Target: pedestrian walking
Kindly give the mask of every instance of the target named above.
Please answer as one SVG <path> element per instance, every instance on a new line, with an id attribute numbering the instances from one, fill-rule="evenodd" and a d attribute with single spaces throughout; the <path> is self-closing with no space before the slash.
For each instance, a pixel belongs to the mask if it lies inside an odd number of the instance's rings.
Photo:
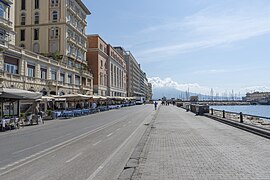
<path id="1" fill-rule="evenodd" d="M 154 104 L 155 110 L 157 110 L 157 106 L 158 104 L 155 100 Z"/>

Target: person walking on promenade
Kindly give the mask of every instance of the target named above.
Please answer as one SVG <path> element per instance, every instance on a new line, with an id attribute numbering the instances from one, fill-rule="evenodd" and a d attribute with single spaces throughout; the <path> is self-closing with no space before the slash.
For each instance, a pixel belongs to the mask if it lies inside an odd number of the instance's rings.
<path id="1" fill-rule="evenodd" d="M 155 100 L 154 104 L 155 110 L 157 110 L 157 106 L 158 104 Z"/>

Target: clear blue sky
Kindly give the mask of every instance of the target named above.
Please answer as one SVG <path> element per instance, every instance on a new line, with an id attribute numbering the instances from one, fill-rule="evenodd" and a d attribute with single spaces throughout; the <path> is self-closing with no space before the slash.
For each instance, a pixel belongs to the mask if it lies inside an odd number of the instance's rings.
<path id="1" fill-rule="evenodd" d="M 150 80 L 156 87 L 171 86 L 184 91 L 188 86 L 192 91 L 207 93 L 211 88 L 220 93 L 234 89 L 235 92 L 240 92 L 258 90 L 270 90 L 270 5 L 270 0 L 157 0 L 138 0 L 134 1 L 120 0 L 83 0 L 92 13 L 87 19 L 88 24 L 87 31 L 88 34 L 100 34 L 103 39 L 114 46 L 123 46 L 126 50 L 130 50 L 135 56 Z"/>

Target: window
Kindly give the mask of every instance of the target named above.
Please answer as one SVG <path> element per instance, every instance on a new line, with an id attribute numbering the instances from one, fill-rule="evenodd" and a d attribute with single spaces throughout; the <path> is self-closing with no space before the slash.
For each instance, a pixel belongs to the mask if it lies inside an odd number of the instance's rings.
<path id="1" fill-rule="evenodd" d="M 51 80 L 56 80 L 56 73 L 57 75 L 56 71 L 57 70 L 51 70 Z"/>
<path id="2" fill-rule="evenodd" d="M 73 67 L 73 61 L 70 59 L 68 59 L 68 65 L 69 67 Z"/>
<path id="3" fill-rule="evenodd" d="M 51 38 L 52 39 L 58 39 L 59 37 L 59 28 L 55 27 L 57 28 L 51 28 L 51 34 L 50 32 Z"/>
<path id="4" fill-rule="evenodd" d="M 0 4 L 0 17 L 4 18 L 5 14 L 5 10 L 2 4 Z"/>
<path id="5" fill-rule="evenodd" d="M 21 10 L 25 10 L 26 8 L 25 9 L 26 5 L 26 0 L 21 0 Z"/>
<path id="6" fill-rule="evenodd" d="M 58 20 L 58 12 L 57 11 L 53 11 L 52 14 L 52 21 L 55 22 Z"/>
<path id="7" fill-rule="evenodd" d="M 39 29 L 34 29 L 34 40 L 39 40 Z"/>
<path id="8" fill-rule="evenodd" d="M 14 74 L 18 74 L 18 66 L 13 64 L 5 63 L 4 64 L 4 70 L 10 73 Z"/>
<path id="9" fill-rule="evenodd" d="M 33 51 L 36 53 L 39 53 L 40 52 L 40 48 L 39 43 L 34 43 L 33 47 Z"/>
<path id="10" fill-rule="evenodd" d="M 75 85 L 80 85 L 80 77 L 76 75 L 75 78 Z"/>
<path id="11" fill-rule="evenodd" d="M 103 69 L 103 61 L 101 59 L 100 63 L 101 62 L 100 68 Z"/>
<path id="12" fill-rule="evenodd" d="M 34 22 L 35 24 L 39 24 L 39 12 L 36 12 L 34 18 Z"/>
<path id="13" fill-rule="evenodd" d="M 103 85 L 103 75 L 104 74 L 100 73 L 100 85 Z"/>
<path id="14" fill-rule="evenodd" d="M 35 0 L 35 9 L 39 9 L 39 0 Z"/>
<path id="15" fill-rule="evenodd" d="M 26 23 L 26 15 L 27 14 L 23 13 L 21 15 L 21 25 L 25 25 Z"/>
<path id="16" fill-rule="evenodd" d="M 68 77 L 68 84 L 72 84 L 72 75 L 69 74 Z"/>
<path id="17" fill-rule="evenodd" d="M 41 75 L 41 79 L 47 79 L 47 69 L 46 68 L 42 68 L 40 69 Z"/>
<path id="18" fill-rule="evenodd" d="M 28 70 L 28 76 L 31 77 L 35 77 L 35 66 L 30 64 L 27 64 L 27 70 L 28 68 L 27 72 Z"/>
<path id="19" fill-rule="evenodd" d="M 23 41 L 25 41 L 25 30 L 21 30 L 21 36 L 20 40 Z"/>
<path id="20" fill-rule="evenodd" d="M 103 46 L 100 42 L 100 50 L 103 51 Z"/>
<path id="21" fill-rule="evenodd" d="M 65 83 L 65 74 L 64 73 L 60 73 L 60 81 L 64 83 Z"/>

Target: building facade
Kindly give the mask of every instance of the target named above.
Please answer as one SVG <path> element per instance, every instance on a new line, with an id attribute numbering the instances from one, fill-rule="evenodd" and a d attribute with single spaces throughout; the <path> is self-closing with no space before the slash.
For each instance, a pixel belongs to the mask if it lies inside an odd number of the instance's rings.
<path id="1" fill-rule="evenodd" d="M 88 46 L 87 59 L 89 67 L 94 77 L 94 94 L 102 96 L 121 97 L 127 97 L 127 76 L 126 63 L 124 59 L 124 56 L 109 44 L 108 44 L 98 35 L 88 35 Z"/>
<path id="2" fill-rule="evenodd" d="M 270 92 L 256 92 L 252 93 L 247 93 L 243 100 L 245 100 L 245 101 L 257 104 L 270 104 Z"/>
<path id="3" fill-rule="evenodd" d="M 28 69 L 24 72 L 17 72 L 22 73 L 27 77 L 38 78 L 55 82 L 50 84 L 50 94 L 64 94 L 71 93 L 92 94 L 93 92 L 92 86 L 93 76 L 89 73 L 86 60 L 87 42 L 87 38 L 85 32 L 86 24 L 86 16 L 90 14 L 90 12 L 82 2 L 81 0 L 50 0 L 46 1 L 42 0 L 18 0 L 15 7 L 16 13 L 15 19 L 16 45 L 20 47 L 22 52 L 28 52 L 33 51 L 32 55 L 38 58 L 31 60 L 27 60 L 21 65 Z M 53 62 L 45 65 L 40 64 L 39 59 L 45 59 L 49 62 Z M 36 87 L 35 90 L 38 91 L 43 87 Z M 42 57 L 44 56 L 49 57 L 49 58 Z"/>
<path id="4" fill-rule="evenodd" d="M 0 2 L 0 48 L 2 49 L 6 49 L 8 48 L 8 44 L 15 44 L 15 40 L 14 21 L 14 5 L 15 1 L 13 0 L 3 0 L 1 1 Z"/>
<path id="5" fill-rule="evenodd" d="M 108 67 L 107 65 L 108 71 L 108 80 L 109 96 L 115 97 L 116 96 L 123 97 L 127 97 L 127 75 L 126 77 L 127 72 L 126 68 L 126 63 L 123 56 L 115 49 L 110 45 L 107 46 L 108 54 Z"/>
<path id="6" fill-rule="evenodd" d="M 143 97 L 147 100 L 153 99 L 152 98 L 152 85 L 150 89 L 150 86 L 146 75 L 141 68 L 139 63 L 137 61 L 133 55 L 130 51 L 126 51 L 123 47 L 115 47 L 116 50 L 124 57 L 127 67 L 127 93 L 129 97 Z"/>
<path id="7" fill-rule="evenodd" d="M 108 85 L 108 67 L 107 69 L 108 64 L 107 43 L 98 35 L 89 35 L 88 38 L 88 47 L 87 58 L 89 70 L 92 72 L 94 79 L 93 78 L 94 93 L 95 95 L 104 96 L 109 96 Z"/>

